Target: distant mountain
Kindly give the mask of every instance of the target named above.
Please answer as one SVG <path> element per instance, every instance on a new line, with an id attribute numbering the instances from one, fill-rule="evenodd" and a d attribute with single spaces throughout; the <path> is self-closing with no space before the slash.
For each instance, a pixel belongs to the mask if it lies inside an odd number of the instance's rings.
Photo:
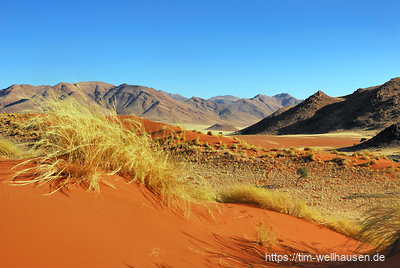
<path id="1" fill-rule="evenodd" d="M 134 114 L 144 118 L 171 123 L 190 123 L 205 124 L 228 123 L 237 126 L 246 126 L 254 123 L 282 107 L 283 103 L 292 104 L 300 101 L 287 94 L 282 94 L 271 97 L 263 95 L 258 95 L 250 99 L 240 98 L 232 96 L 219 96 L 208 100 L 196 97 L 187 98 L 178 94 L 174 94 L 143 86 L 123 84 L 118 86 L 101 82 L 83 82 L 79 83 L 60 83 L 54 86 L 45 85 L 41 86 L 21 85 L 13 85 L 0 91 L 0 112 L 15 113 L 33 111 L 35 103 L 52 96 L 58 98 L 74 97 L 82 102 L 87 102 L 91 104 L 104 105 L 109 108 L 115 108 L 118 114 Z"/>
<path id="2" fill-rule="evenodd" d="M 56 97 L 66 97 L 71 96 L 81 100 L 85 99 L 87 101 L 94 103 L 98 102 L 108 90 L 116 86 L 101 82 L 82 82 L 80 83 L 60 83 L 54 86 L 45 85 L 39 86 L 34 86 L 25 84 L 19 85 L 15 84 L 5 89 L 0 90 L 0 112 L 11 113 L 18 113 L 27 111 L 31 111 L 34 109 L 35 103 L 43 98 Z"/>
<path id="3" fill-rule="evenodd" d="M 109 107 L 115 106 L 118 114 L 134 114 L 141 117 L 153 120 L 171 123 L 189 123 L 208 124 L 211 122 L 223 122 L 215 113 L 208 109 L 202 109 L 190 104 L 173 99 L 169 95 L 151 88 L 142 86 L 122 84 L 107 91 L 103 98 Z"/>
<path id="4" fill-rule="evenodd" d="M 222 96 L 216 96 L 208 99 L 208 101 L 210 101 L 221 104 L 225 105 L 229 105 L 235 102 L 241 98 L 235 96 L 229 95 L 224 95 Z"/>
<path id="5" fill-rule="evenodd" d="M 302 100 L 297 99 L 291 96 L 290 94 L 286 93 L 282 93 L 280 94 L 275 95 L 271 98 L 275 98 L 281 106 L 292 106 L 296 105 L 302 101 Z"/>
<path id="6" fill-rule="evenodd" d="M 237 131 L 238 129 L 232 125 L 230 124 L 215 124 L 211 126 L 205 129 L 209 130 L 224 131 Z"/>
<path id="7" fill-rule="evenodd" d="M 324 133 L 342 130 L 369 130 L 382 129 L 392 124 L 400 121 L 400 78 L 395 78 L 382 85 L 357 90 L 352 94 L 338 98 L 330 97 L 321 91 L 319 91 L 299 104 L 289 109 L 279 110 L 253 125 L 239 131 L 240 134 L 294 134 L 317 133 Z"/>
<path id="8" fill-rule="evenodd" d="M 173 99 L 184 102 L 185 101 L 189 99 L 179 94 L 170 93 L 160 90 L 160 92 L 167 95 Z"/>

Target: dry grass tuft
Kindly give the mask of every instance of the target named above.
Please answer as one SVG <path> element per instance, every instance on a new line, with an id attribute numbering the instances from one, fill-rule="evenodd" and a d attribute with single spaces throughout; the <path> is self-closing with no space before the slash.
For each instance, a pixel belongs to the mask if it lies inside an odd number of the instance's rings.
<path id="1" fill-rule="evenodd" d="M 351 161 L 347 158 L 340 157 L 336 157 L 331 160 L 331 161 L 336 163 L 341 166 L 346 166 L 350 165 Z"/>
<path id="2" fill-rule="evenodd" d="M 273 230 L 271 226 L 266 223 L 259 223 L 256 228 L 257 244 L 268 248 L 276 244 L 277 240 L 277 236 L 275 232 Z"/>
<path id="3" fill-rule="evenodd" d="M 316 157 L 314 153 L 310 153 L 306 155 L 301 157 L 301 159 L 305 162 L 312 162 L 316 161 Z"/>
<path id="4" fill-rule="evenodd" d="M 373 159 L 373 160 L 362 163 L 357 166 L 364 167 L 368 167 L 376 163 L 376 160 Z"/>
<path id="5" fill-rule="evenodd" d="M 22 155 L 22 151 L 21 150 L 17 145 L 10 141 L 6 139 L 0 138 L 0 156 L 9 159 L 13 159 L 18 158 Z"/>
<path id="6" fill-rule="evenodd" d="M 293 200 L 283 193 L 267 191 L 267 190 L 250 185 L 233 185 L 233 186 L 225 188 L 219 191 L 217 201 L 225 203 L 240 203 L 252 205 L 257 207 L 295 216 L 308 219 L 313 218 L 314 211 L 313 211 L 306 206 L 305 203 L 295 200 Z"/>
<path id="7" fill-rule="evenodd" d="M 368 150 L 363 150 L 361 153 L 366 156 L 373 156 L 371 152 Z"/>
<path id="8" fill-rule="evenodd" d="M 62 101 L 54 101 L 47 103 L 44 116 L 34 117 L 27 123 L 27 127 L 36 126 L 45 126 L 40 140 L 36 143 L 36 147 L 43 152 L 42 156 L 28 161 L 38 163 L 35 167 L 18 172 L 15 177 L 23 173 L 32 175 L 34 179 L 27 181 L 16 181 L 16 183 L 28 184 L 33 183 L 41 185 L 48 184 L 56 191 L 74 184 L 86 185 L 91 190 L 99 192 L 99 185 L 107 175 L 118 174 L 131 182 L 136 181 L 140 182 L 153 192 L 169 202 L 172 198 L 185 196 L 185 183 L 176 176 L 176 168 L 166 153 L 157 146 L 143 130 L 138 122 L 132 121 L 121 122 L 114 112 L 104 111 L 96 107 L 90 107 L 80 104 L 75 100 L 70 99 Z M 129 124 L 130 128 L 126 127 L 124 123 Z"/>
<path id="9" fill-rule="evenodd" d="M 397 253 L 399 247 L 400 241 L 400 204 L 397 199 L 397 203 L 389 207 L 380 207 L 371 209 L 366 212 L 366 216 L 362 223 L 362 228 L 360 232 L 360 237 L 365 240 L 370 241 L 374 241 L 376 246 L 376 250 L 388 250 L 387 256 L 391 256 Z"/>
<path id="10" fill-rule="evenodd" d="M 340 233 L 358 240 L 361 227 L 359 223 L 344 219 L 335 218 L 323 215 L 318 211 L 309 207 L 303 202 L 297 199 L 292 198 L 286 194 L 278 192 L 272 192 L 265 189 L 256 187 L 251 185 L 242 185 L 238 184 L 230 187 L 224 188 L 218 192 L 217 199 L 218 202 L 229 203 L 238 203 L 252 205 L 257 207 L 282 213 L 294 216 L 312 221 Z"/>

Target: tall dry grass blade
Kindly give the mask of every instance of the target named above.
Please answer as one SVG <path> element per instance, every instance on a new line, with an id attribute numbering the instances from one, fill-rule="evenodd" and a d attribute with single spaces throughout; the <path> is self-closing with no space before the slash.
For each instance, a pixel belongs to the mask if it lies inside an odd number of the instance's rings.
<path id="1" fill-rule="evenodd" d="M 389 253 L 386 253 L 387 257 L 391 256 L 398 252 L 400 240 L 400 205 L 398 201 L 390 207 L 379 207 L 371 209 L 366 212 L 366 216 L 362 223 L 362 228 L 360 232 L 360 237 L 366 240 L 374 241 L 376 246 L 375 249 L 377 251 L 384 250 Z"/>

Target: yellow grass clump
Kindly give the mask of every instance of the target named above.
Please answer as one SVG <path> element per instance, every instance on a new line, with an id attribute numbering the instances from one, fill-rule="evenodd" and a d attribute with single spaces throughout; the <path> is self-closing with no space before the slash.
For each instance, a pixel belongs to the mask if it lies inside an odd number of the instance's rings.
<path id="1" fill-rule="evenodd" d="M 307 162 L 311 162 L 316 161 L 316 157 L 314 153 L 312 152 L 310 152 L 310 153 L 302 157 L 303 161 Z"/>
<path id="2" fill-rule="evenodd" d="M 224 203 L 238 203 L 252 205 L 257 207 L 282 213 L 306 219 L 353 238 L 358 239 L 361 228 L 359 223 L 344 219 L 335 218 L 323 215 L 318 211 L 309 207 L 303 202 L 299 200 L 291 198 L 291 197 L 284 193 L 276 192 L 272 192 L 265 189 L 256 187 L 252 185 L 244 185 L 239 184 L 219 190 L 216 201 Z"/>
<path id="3" fill-rule="evenodd" d="M 265 209 L 271 210 L 295 216 L 304 218 L 308 218 L 312 217 L 313 212 L 304 203 L 300 202 L 293 202 L 286 194 L 277 192 L 273 192 L 260 188 L 250 185 L 242 185 L 238 184 L 220 190 L 218 194 L 218 201 L 224 203 L 239 203 L 252 205 L 258 207 Z"/>
<path id="4" fill-rule="evenodd" d="M 376 250 L 384 250 L 387 257 L 391 256 L 397 253 L 399 249 L 400 241 L 400 203 L 398 199 L 395 203 L 390 206 L 386 207 L 376 207 L 371 209 L 366 212 L 366 216 L 362 223 L 362 228 L 360 232 L 360 236 L 365 240 L 371 241 L 375 241 Z"/>
<path id="5" fill-rule="evenodd" d="M 262 222 L 263 223 L 259 223 L 256 228 L 257 244 L 269 248 L 277 243 L 277 236 L 275 232 L 273 230 L 271 226 L 266 223 Z"/>
<path id="6" fill-rule="evenodd" d="M 346 166 L 350 164 L 350 160 L 347 158 L 340 157 L 336 157 L 334 158 L 330 161 L 337 163 L 337 164 L 342 166 Z"/>
<path id="7" fill-rule="evenodd" d="M 39 125 L 46 127 L 35 147 L 44 152 L 40 157 L 26 161 L 38 163 L 33 167 L 16 173 L 15 178 L 23 173 L 33 175 L 33 180 L 14 182 L 24 184 L 33 183 L 41 185 L 48 184 L 56 191 L 74 184 L 86 185 L 89 189 L 99 192 L 100 182 L 108 183 L 105 179 L 107 175 L 118 174 L 130 182 L 136 181 L 141 183 L 153 192 L 169 201 L 173 198 L 184 196 L 186 184 L 176 175 L 176 168 L 166 153 L 154 143 L 151 139 L 143 130 L 138 122 L 129 121 L 130 128 L 125 126 L 117 116 L 115 112 L 105 111 L 98 107 L 90 107 L 79 104 L 76 100 L 68 99 L 68 100 L 48 102 L 43 112 L 46 115 L 34 117 L 27 123 L 27 127 Z"/>
<path id="8" fill-rule="evenodd" d="M 6 139 L 2 138 L 0 138 L 0 156 L 8 159 L 17 158 L 21 156 L 22 154 L 21 150 L 17 145 L 10 141 Z"/>

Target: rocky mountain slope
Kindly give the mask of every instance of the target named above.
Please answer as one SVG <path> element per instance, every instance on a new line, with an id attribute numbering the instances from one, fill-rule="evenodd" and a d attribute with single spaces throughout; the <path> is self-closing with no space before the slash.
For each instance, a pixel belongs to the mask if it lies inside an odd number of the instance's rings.
<path id="1" fill-rule="evenodd" d="M 241 134 L 293 134 L 324 133 L 345 130 L 371 130 L 382 129 L 400 120 L 400 78 L 394 78 L 382 85 L 357 90 L 353 93 L 349 95 L 337 98 L 330 97 L 320 91 L 311 96 L 301 103 L 289 109 L 280 110 L 268 116 L 259 122 L 238 132 Z"/>
<path id="2" fill-rule="evenodd" d="M 43 99 L 46 99 L 54 97 L 63 97 L 72 96 L 80 100 L 86 99 L 86 101 L 95 103 L 99 101 L 109 89 L 115 87 L 114 85 L 101 82 L 84 82 L 80 83 L 60 83 L 54 86 L 45 85 L 39 86 L 34 86 L 25 84 L 19 85 L 13 85 L 5 89 L 0 90 L 0 112 L 11 113 L 16 113 L 30 111 L 35 108 L 35 103 L 39 102 Z"/>
<path id="3" fill-rule="evenodd" d="M 341 150 L 345 151 L 350 151 L 367 149 L 386 148 L 394 148 L 392 147 L 398 148 L 400 145 L 400 122 L 393 124 L 380 132 L 372 138 L 364 142 L 354 146 L 348 147 Z"/>
<path id="4" fill-rule="evenodd" d="M 0 112 L 12 113 L 28 112 L 34 110 L 35 104 L 51 97 L 62 98 L 72 96 L 82 102 L 96 103 L 111 108 L 115 108 L 118 114 L 125 115 L 134 114 L 138 116 L 158 121 L 173 123 L 191 123 L 202 124 L 229 123 L 238 126 L 246 126 L 256 122 L 285 105 L 291 105 L 301 102 L 286 93 L 270 97 L 263 95 L 258 95 L 250 99 L 242 99 L 232 96 L 220 96 L 208 99 L 208 100 L 196 97 L 189 98 L 143 86 L 123 84 L 118 86 L 101 82 L 82 82 L 80 83 L 60 83 L 54 86 L 13 85 L 0 91 Z"/>

